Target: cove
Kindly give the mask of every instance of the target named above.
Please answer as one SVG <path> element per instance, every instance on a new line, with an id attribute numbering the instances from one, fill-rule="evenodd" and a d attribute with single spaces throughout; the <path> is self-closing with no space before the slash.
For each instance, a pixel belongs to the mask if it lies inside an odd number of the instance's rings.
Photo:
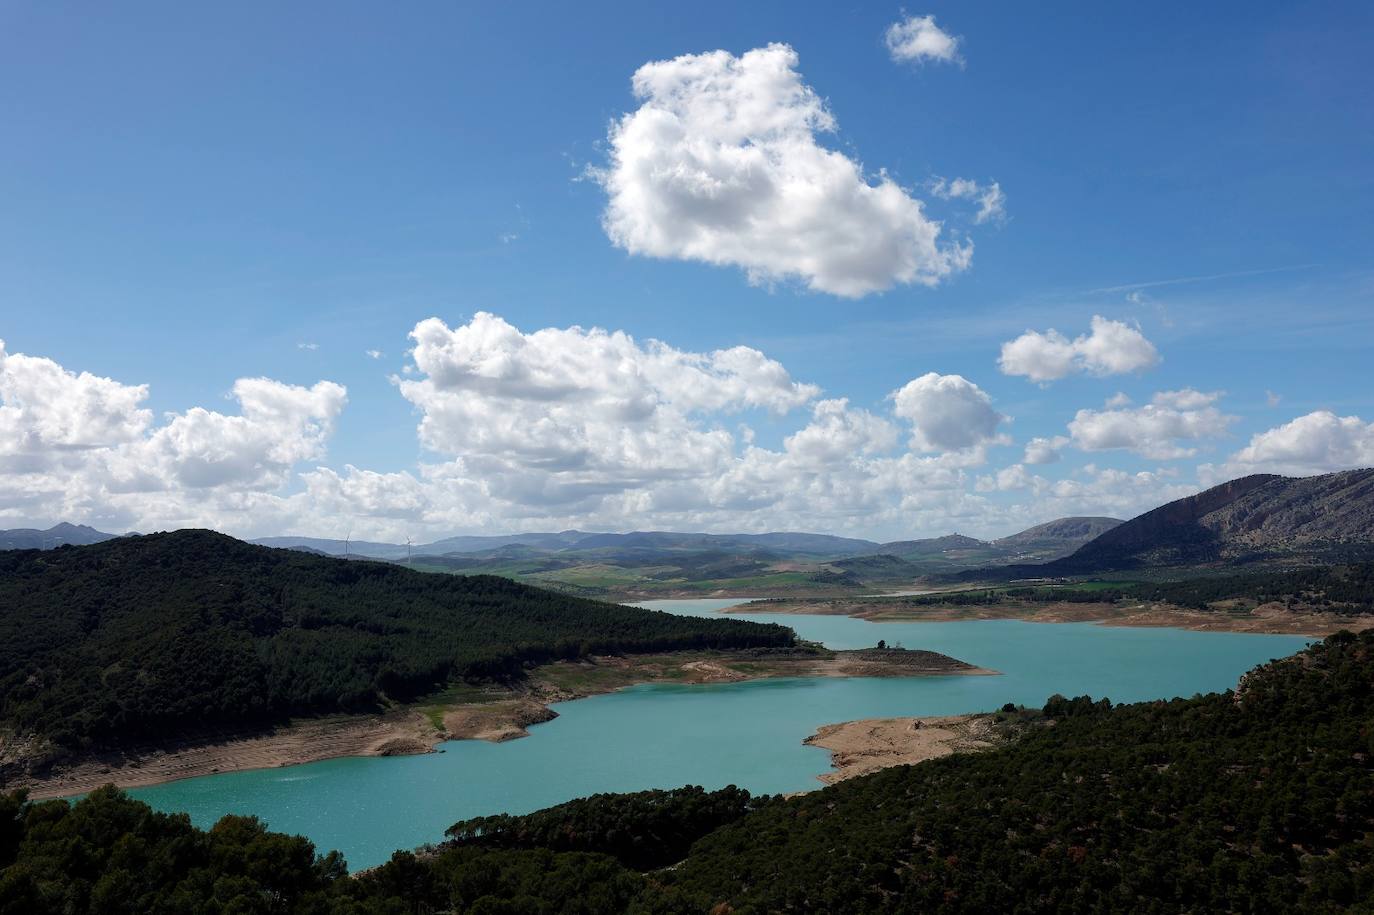
<path id="1" fill-rule="evenodd" d="M 816 775 L 829 770 L 828 752 L 800 743 L 821 724 L 868 717 L 950 714 L 993 709 L 1008 701 L 1038 706 L 1051 694 L 1106 696 L 1120 703 L 1227 689 L 1250 667 L 1301 649 L 1310 640 L 1300 637 L 1001 621 L 933 623 L 873 623 L 848 617 L 750 614 L 745 618 L 791 625 L 801 637 L 835 648 L 871 647 L 879 639 L 942 652 L 1003 675 L 891 679 L 794 678 L 718 685 L 652 685 L 555 705 L 560 718 L 533 728 L 529 738 L 498 744 L 460 740 L 441 745 L 443 753 L 406 757 L 337 759 L 293 767 L 222 774 L 132 790 L 130 794 L 163 811 L 186 811 L 203 828 L 229 813 L 258 815 L 274 830 L 308 836 L 320 850 L 339 849 L 355 870 L 384 862 L 394 850 L 442 840 L 444 830 L 458 819 L 500 812 L 522 813 L 592 793 L 699 784 L 711 789 L 733 783 L 764 794 L 817 788 Z M 714 615 L 734 600 L 649 601 L 640 606 L 681 614 Z"/>

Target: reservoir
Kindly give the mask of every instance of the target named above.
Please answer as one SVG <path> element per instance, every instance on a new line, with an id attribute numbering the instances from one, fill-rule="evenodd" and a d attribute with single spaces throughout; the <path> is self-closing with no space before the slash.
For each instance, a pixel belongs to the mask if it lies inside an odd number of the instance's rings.
<path id="1" fill-rule="evenodd" d="M 829 752 L 801 744 L 819 725 L 867 717 L 939 715 L 992 710 L 1009 701 L 1038 707 L 1052 694 L 1104 696 L 1122 703 L 1229 689 L 1251 667 L 1297 651 L 1310 641 L 1304 637 L 1005 621 L 926 623 L 871 622 L 840 616 L 750 614 L 744 618 L 790 625 L 802 637 L 838 649 L 869 647 L 882 638 L 890 645 L 938 651 L 1002 675 L 907 678 L 790 678 L 715 685 L 647 685 L 555 705 L 559 718 L 532 728 L 530 737 L 501 744 L 458 740 L 441 745 L 443 753 L 403 757 L 338 759 L 285 768 L 221 774 L 129 791 L 160 810 L 188 812 L 197 825 L 208 828 L 224 813 L 256 814 L 274 830 L 308 836 L 320 850 L 339 849 L 354 870 L 384 862 L 394 850 L 443 840 L 443 831 L 458 819 L 501 812 L 522 813 L 588 794 L 699 784 L 711 790 L 734 783 L 758 794 L 817 789 L 816 775 L 829 770 Z M 640 606 L 675 613 L 712 616 L 736 600 L 649 601 Z"/>

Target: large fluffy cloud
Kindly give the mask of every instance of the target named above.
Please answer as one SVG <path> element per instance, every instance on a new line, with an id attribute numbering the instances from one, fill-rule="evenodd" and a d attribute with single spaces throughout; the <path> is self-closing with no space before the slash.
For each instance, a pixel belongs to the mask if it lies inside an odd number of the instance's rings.
<path id="1" fill-rule="evenodd" d="M 941 240 L 941 225 L 924 214 L 922 203 L 884 173 L 872 182 L 858 161 L 818 143 L 818 135 L 836 130 L 836 122 L 818 95 L 801 80 L 796 51 L 784 44 L 772 44 L 737 56 L 718 51 L 645 64 L 633 76 L 633 89 L 642 106 L 616 121 L 609 132 L 609 164 L 592 172 L 609 196 L 602 223 L 612 242 L 631 253 L 741 267 L 754 283 L 797 278 L 812 289 L 848 297 L 862 296 L 901 284 L 934 284 L 969 264 L 972 245 Z"/>
<path id="2" fill-rule="evenodd" d="M 1214 405 L 1221 392 L 1206 393 L 1185 389 L 1157 393 L 1149 404 L 1139 407 L 1117 406 L 1102 410 L 1080 409 L 1068 427 L 1072 443 L 1084 451 L 1127 450 L 1158 461 L 1194 456 L 1198 450 L 1187 443 L 1224 436 L 1235 418 L 1222 412 Z"/>
<path id="3" fill-rule="evenodd" d="M 130 451 L 142 475 L 154 474 L 162 484 L 170 482 L 189 489 L 232 485 L 256 489 L 281 487 L 287 480 L 287 474 L 297 463 L 322 457 L 335 420 L 346 404 L 346 390 L 338 384 L 324 380 L 309 388 L 285 384 L 266 378 L 249 378 L 237 380 L 231 392 L 240 405 L 240 415 L 227 415 L 197 407 L 175 416 L 153 433 L 146 443 Z"/>
<path id="4" fill-rule="evenodd" d="M 1257 472 L 1303 475 L 1374 466 L 1374 423 L 1368 423 L 1357 416 L 1341 417 L 1330 411 L 1320 410 L 1298 417 L 1287 423 L 1254 435 L 1248 444 L 1231 457 L 1219 474 L 1227 478 Z"/>
<path id="5" fill-rule="evenodd" d="M 1091 320 L 1090 332 L 1070 340 L 1054 329 L 1044 333 L 1031 330 L 1002 345 L 999 366 L 1003 374 L 1024 376 L 1035 382 L 1044 383 L 1062 378 L 1074 372 L 1084 372 L 1101 376 L 1141 371 L 1157 365 L 1161 358 L 1154 346 L 1136 327 L 1095 315 Z"/>
<path id="6" fill-rule="evenodd" d="M 750 348 L 740 347 L 704 354 L 682 352 L 652 340 L 643 346 L 626 334 L 576 327 L 523 333 L 494 314 L 479 313 L 468 323 L 452 329 L 436 318 L 423 321 L 413 330 L 415 367 L 421 377 L 397 380 L 403 395 L 421 410 L 420 440 L 432 451 L 462 460 L 485 477 L 492 490 L 514 497 L 540 479 L 540 497 L 577 500 L 589 495 L 633 488 L 655 480 L 715 473 L 733 455 L 733 437 L 727 430 L 695 421 L 701 414 L 735 413 L 755 407 L 782 413 L 808 403 L 820 390 L 794 381 L 781 365 Z"/>
<path id="7" fill-rule="evenodd" d="M 988 507 L 965 491 L 966 469 L 979 464 L 1002 419 L 985 393 L 961 376 L 925 375 L 893 393 L 891 418 L 855 406 L 843 398 L 821 399 L 818 387 L 794 380 L 780 364 L 745 346 L 699 354 L 601 329 L 549 328 L 527 333 L 488 313 L 455 328 L 432 318 L 415 327 L 412 372 L 395 380 L 404 396 L 421 411 L 420 441 L 443 460 L 420 468 L 428 517 L 500 517 L 507 526 L 660 524 L 665 526 L 751 529 L 792 526 L 850 529 L 939 514 L 977 515 Z M 805 422 L 773 448 L 759 446 L 741 422 L 754 410 L 781 415 L 807 409 Z M 384 483 L 409 493 L 409 481 L 366 480 L 354 470 L 345 476 L 316 472 L 310 484 L 321 492 L 374 491 Z M 908 423 L 913 452 L 902 452 L 902 426 Z"/>
<path id="8" fill-rule="evenodd" d="M 240 409 L 235 416 L 198 407 L 168 416 L 155 427 L 152 412 L 142 406 L 149 389 L 66 369 L 50 359 L 7 353 L 0 345 L 0 518 L 81 520 L 116 526 L 169 527 L 193 524 L 228 525 L 228 519 L 250 518 L 258 525 L 283 504 L 274 493 L 290 482 L 291 471 L 299 462 L 321 458 L 336 419 L 347 401 L 344 387 L 325 380 L 307 388 L 263 378 L 240 379 L 231 389 Z"/>
<path id="9" fill-rule="evenodd" d="M 888 27 L 884 36 L 886 45 L 893 60 L 898 62 L 922 63 L 927 61 L 961 63 L 962 59 L 959 53 L 960 39 L 949 34 L 938 26 L 933 15 L 916 16 L 910 15 Z"/>
<path id="10" fill-rule="evenodd" d="M 85 372 L 74 374 L 50 359 L 6 352 L 4 341 L 0 339 L 0 455 L 40 454 L 51 451 L 89 449 L 112 446 L 138 439 L 152 421 L 152 411 L 139 407 L 148 394 L 146 385 L 126 385 Z"/>
<path id="11" fill-rule="evenodd" d="M 997 428 L 1005 418 L 993 408 L 991 398 L 975 384 L 958 375 L 941 375 L 931 372 L 911 381 L 892 395 L 897 416 L 910 420 L 916 427 L 912 439 L 913 446 L 923 451 L 946 451 L 973 448 L 997 440 Z"/>

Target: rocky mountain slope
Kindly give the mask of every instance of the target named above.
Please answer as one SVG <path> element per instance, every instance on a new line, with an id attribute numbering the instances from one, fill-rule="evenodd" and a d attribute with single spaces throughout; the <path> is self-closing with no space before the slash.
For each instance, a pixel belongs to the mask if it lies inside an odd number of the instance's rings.
<path id="1" fill-rule="evenodd" d="M 1121 519 L 1106 517 L 1065 517 L 1041 524 L 1007 537 L 991 541 L 995 546 L 1020 552 L 1044 550 L 1055 550 L 1070 551 L 1089 542 L 1106 532 L 1124 523 Z"/>
<path id="2" fill-rule="evenodd" d="M 1064 559 L 1041 567 L 1044 572 L 1055 574 L 1138 568 L 1282 561 L 1297 563 L 1348 561 L 1374 557 L 1374 468 L 1300 478 L 1260 474 L 1239 478 L 1160 507 L 1105 532 Z"/>

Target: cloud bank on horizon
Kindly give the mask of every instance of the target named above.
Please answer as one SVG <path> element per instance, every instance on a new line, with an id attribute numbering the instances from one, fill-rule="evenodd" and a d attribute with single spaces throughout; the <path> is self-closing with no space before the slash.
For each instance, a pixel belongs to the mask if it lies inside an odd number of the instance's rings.
<path id="1" fill-rule="evenodd" d="M 247 536 L 291 531 L 329 536 L 345 521 L 361 537 L 566 527 L 749 530 L 801 528 L 884 536 L 964 530 L 997 532 L 1070 513 L 1130 515 L 1229 476 L 1264 471 L 1303 474 L 1374 464 L 1374 423 L 1318 410 L 1261 433 L 1221 463 L 1199 464 L 1194 482 L 1168 463 L 1197 456 L 1198 443 L 1223 437 L 1233 418 L 1219 410 L 1222 392 L 1162 391 L 1138 408 L 1119 395 L 1104 409 L 1081 409 L 1066 423 L 1066 435 L 1017 441 L 989 395 L 967 377 L 927 372 L 892 390 L 882 410 L 868 410 L 793 377 L 783 364 L 744 345 L 700 354 L 598 328 L 545 328 L 526 333 L 494 314 L 480 313 L 456 327 L 432 317 L 414 325 L 410 372 L 393 377 L 399 409 L 414 408 L 424 457 L 414 468 L 394 472 L 325 464 L 329 441 L 348 400 L 345 388 L 325 379 L 307 387 L 261 378 L 240 378 L 231 388 L 237 415 L 196 407 L 156 419 L 145 406 L 149 387 L 70 370 L 47 358 L 0 350 L 0 522 L 64 519 L 126 529 L 208 526 Z M 1134 473 L 1086 464 L 1067 479 L 1048 480 L 1027 468 L 1053 462 L 1068 448 L 1085 453 L 1125 450 L 1165 463 Z M 749 419 L 756 416 L 778 416 L 794 426 L 777 447 L 757 445 Z M 994 452 L 1023 448 L 1022 459 L 996 468 Z M 1021 494 L 1012 507 L 990 500 L 998 493 Z"/>

